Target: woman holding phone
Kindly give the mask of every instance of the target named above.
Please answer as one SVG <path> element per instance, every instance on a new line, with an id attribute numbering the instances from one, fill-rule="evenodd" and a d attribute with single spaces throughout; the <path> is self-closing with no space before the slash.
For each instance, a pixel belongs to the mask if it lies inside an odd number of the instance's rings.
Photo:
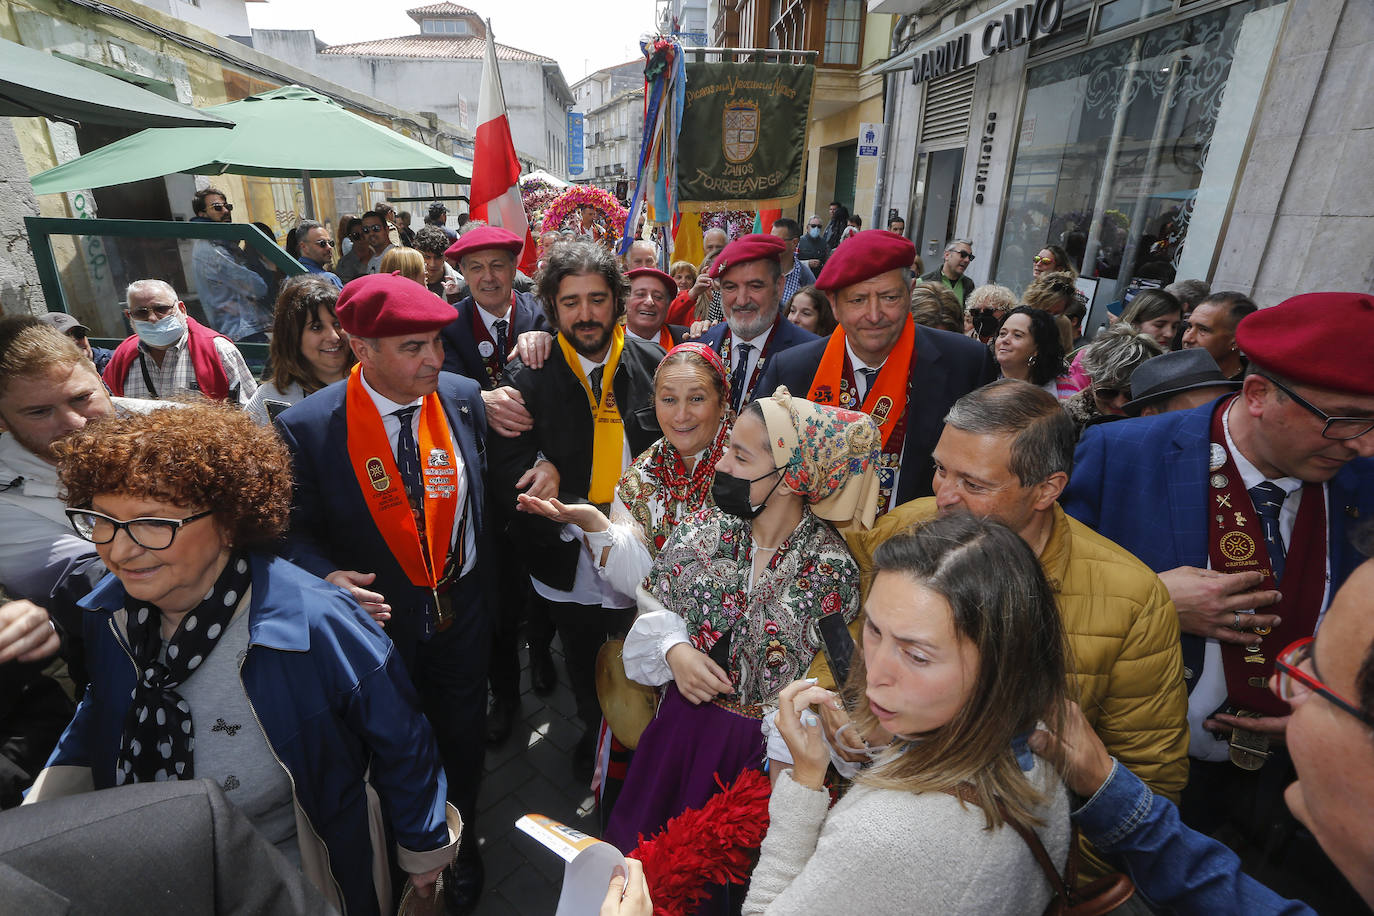
<path id="1" fill-rule="evenodd" d="M 1026 742 L 1039 722 L 1060 722 L 1066 701 L 1064 639 L 1054 599 L 1034 554 L 1020 537 L 998 522 L 953 514 L 886 541 L 875 553 L 875 578 L 866 603 L 862 645 L 847 683 L 854 728 L 842 728 L 850 744 L 863 734 L 872 758 L 834 808 L 822 783 L 831 754 L 813 705 L 839 705 L 838 696 L 805 679 L 781 691 L 777 723 L 795 762 L 779 776 L 770 801 L 770 824 L 744 905 L 743 914 L 831 914 L 839 912 L 1041 913 L 1051 898 L 1050 884 L 1025 839 L 1008 822 L 1031 827 L 1061 872 L 1070 844 L 1067 792 L 1052 768 L 1031 753 Z"/>

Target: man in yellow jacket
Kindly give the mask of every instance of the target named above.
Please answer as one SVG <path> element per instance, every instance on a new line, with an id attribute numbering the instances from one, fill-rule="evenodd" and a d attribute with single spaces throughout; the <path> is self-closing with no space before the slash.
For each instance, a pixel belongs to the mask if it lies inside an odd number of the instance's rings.
<path id="1" fill-rule="evenodd" d="M 967 394 L 952 407 L 934 453 L 934 497 L 911 501 L 886 514 L 871 531 L 847 533 L 848 543 L 863 572 L 865 592 L 872 576 L 872 554 L 879 544 L 908 527 L 943 513 L 964 511 L 998 520 L 1018 532 L 1037 554 L 1058 603 L 1070 649 L 1073 694 L 1108 751 L 1158 793 L 1176 801 L 1188 779 L 1186 699 L 1177 614 L 1159 577 L 1128 551 L 1066 515 L 1056 502 L 1069 480 L 1075 441 L 1074 425 L 1051 394 L 1024 381 L 1002 380 Z"/>

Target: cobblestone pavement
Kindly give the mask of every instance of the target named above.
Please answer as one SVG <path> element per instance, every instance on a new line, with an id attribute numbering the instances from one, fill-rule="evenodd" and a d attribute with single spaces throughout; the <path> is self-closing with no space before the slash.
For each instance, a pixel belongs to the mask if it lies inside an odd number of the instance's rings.
<path id="1" fill-rule="evenodd" d="M 477 829 L 486 871 L 485 890 L 476 912 L 480 916 L 551 916 L 556 909 L 565 863 L 515 827 L 516 820 L 527 813 L 541 813 L 594 835 L 599 829 L 590 789 L 574 781 L 571 770 L 571 752 L 581 732 L 557 639 L 552 650 L 559 679 L 557 690 L 543 698 L 530 689 L 527 656 L 522 648 L 521 710 L 515 726 L 504 745 L 487 748 L 484 778 L 478 801 Z"/>

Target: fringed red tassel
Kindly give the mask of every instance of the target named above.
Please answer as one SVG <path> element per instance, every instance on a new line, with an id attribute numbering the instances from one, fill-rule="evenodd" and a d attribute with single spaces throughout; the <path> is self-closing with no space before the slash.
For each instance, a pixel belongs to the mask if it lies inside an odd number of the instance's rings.
<path id="1" fill-rule="evenodd" d="M 771 788 L 767 775 L 751 768 L 741 773 L 733 785 L 710 798 L 700 809 L 689 809 L 668 821 L 664 829 L 648 840 L 641 837 L 639 845 L 629 856 L 641 860 L 656 916 L 685 916 L 710 895 L 712 885 L 745 883 L 768 826 L 768 805 Z"/>

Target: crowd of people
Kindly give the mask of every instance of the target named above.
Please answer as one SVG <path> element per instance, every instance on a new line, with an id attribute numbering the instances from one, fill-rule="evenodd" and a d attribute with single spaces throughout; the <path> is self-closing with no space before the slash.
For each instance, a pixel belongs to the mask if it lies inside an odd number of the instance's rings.
<path id="1" fill-rule="evenodd" d="M 1195 280 L 1137 292 L 1108 330 L 1090 334 L 1071 256 L 1053 244 L 1037 252 L 1027 290 L 973 282 L 973 243 L 955 238 L 927 273 L 900 220 L 868 231 L 837 202 L 828 219 L 776 220 L 768 234 L 705 233 L 705 263 L 670 262 L 648 232 L 618 258 L 592 212 L 540 240 L 535 276 L 518 271 L 524 239 L 471 219 L 454 232 L 438 204 L 418 231 L 387 205 L 337 223 L 300 222 L 287 241 L 308 273 L 277 282 L 272 313 L 253 313 L 264 278 L 210 242 L 193 259 L 203 324 L 164 279 L 140 279 L 125 291 L 131 337 L 99 356 L 69 315 L 0 318 L 0 582 L 13 601 L 0 608 L 0 807 L 0 849 L 90 850 L 77 832 L 185 808 L 210 886 L 246 868 L 266 883 L 254 911 L 391 913 L 403 895 L 442 892 L 447 913 L 472 912 L 485 884 L 475 825 L 485 749 L 508 741 L 519 711 L 522 645 L 536 694 L 554 689 L 553 639 L 559 639 L 581 729 L 573 770 L 596 794 L 602 836 L 631 858 L 611 881 L 602 913 L 648 915 L 655 903 L 636 852 L 751 772 L 766 772 L 771 791 L 762 846 L 731 852 L 749 872 L 743 884 L 701 874 L 692 912 L 1038 913 L 1088 898 L 1138 913 L 1356 912 L 1374 900 L 1374 832 L 1362 820 L 1374 791 L 1374 626 L 1367 521 L 1374 508 L 1374 296 L 1316 292 L 1267 307 Z M 269 369 L 256 380 L 233 342 L 269 340 Z M 228 219 L 233 206 L 214 188 L 196 194 L 197 218 Z M 28 892 L 86 893 L 58 867 Z M 124 864 L 131 895 L 162 877 Z M 77 691 L 75 704 L 50 676 L 57 654 Z"/>

